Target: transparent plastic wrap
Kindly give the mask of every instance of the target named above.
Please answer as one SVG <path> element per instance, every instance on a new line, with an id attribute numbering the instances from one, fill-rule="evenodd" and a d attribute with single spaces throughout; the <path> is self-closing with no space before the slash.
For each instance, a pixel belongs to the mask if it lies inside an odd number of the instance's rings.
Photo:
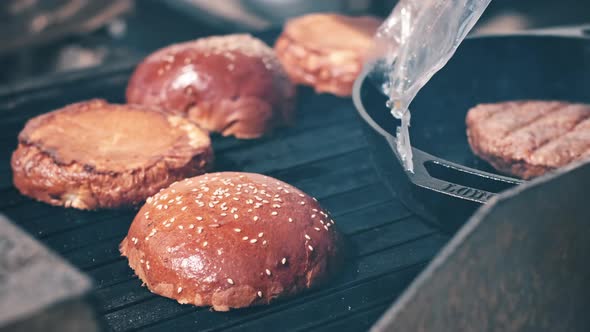
<path id="1" fill-rule="evenodd" d="M 409 138 L 410 112 L 408 107 L 420 89 L 429 81 L 432 76 L 446 64 L 464 38 L 477 21 L 491 0 L 400 0 L 390 15 L 379 28 L 375 37 L 375 45 L 368 64 L 372 67 L 369 76 L 389 98 L 388 105 L 393 116 L 402 122 L 397 132 L 397 145 L 398 152 L 408 171 L 413 172 L 412 154 Z"/>

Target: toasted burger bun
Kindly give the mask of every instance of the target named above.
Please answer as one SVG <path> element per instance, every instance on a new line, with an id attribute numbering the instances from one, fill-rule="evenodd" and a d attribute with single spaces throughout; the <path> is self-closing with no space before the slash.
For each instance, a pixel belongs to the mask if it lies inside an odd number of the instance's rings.
<path id="1" fill-rule="evenodd" d="M 313 198 L 286 183 L 258 174 L 230 172 L 222 172 L 203 175 L 178 182 L 148 199 L 135 218 L 126 237 L 120 247 L 122 254 L 128 258 L 130 266 L 152 292 L 185 303 L 201 306 L 212 306 L 214 310 L 221 311 L 269 303 L 276 298 L 294 295 L 328 279 L 339 263 L 339 236 L 333 226 L 334 222 Z"/>
<path id="2" fill-rule="evenodd" d="M 209 137 L 205 132 L 181 117 L 169 115 L 147 107 L 109 104 L 102 100 L 92 100 L 71 105 L 29 120 L 18 138 L 19 143 L 11 161 L 14 185 L 23 194 L 50 204 L 83 209 L 112 208 L 139 203 L 176 180 L 203 173 L 211 164 L 213 156 Z"/>
<path id="3" fill-rule="evenodd" d="M 380 24 L 380 20 L 371 16 L 351 17 L 335 14 L 311 14 L 292 19 L 286 23 L 283 32 L 275 44 L 275 50 L 292 81 L 314 87 L 317 92 L 326 92 L 341 96 L 351 96 L 353 83 L 362 69 L 366 54 L 370 50 L 375 32 Z"/>
<path id="4" fill-rule="evenodd" d="M 295 88 L 289 80 L 271 48 L 261 41 L 248 35 L 228 35 L 204 38 L 167 47 L 155 52 L 138 65 L 129 82 L 127 89 L 127 102 L 133 103 L 159 106 L 172 112 L 185 115 L 204 129 L 220 133 L 225 136 L 231 135 L 241 138 L 256 138 L 278 127 L 292 123 L 294 115 Z"/>

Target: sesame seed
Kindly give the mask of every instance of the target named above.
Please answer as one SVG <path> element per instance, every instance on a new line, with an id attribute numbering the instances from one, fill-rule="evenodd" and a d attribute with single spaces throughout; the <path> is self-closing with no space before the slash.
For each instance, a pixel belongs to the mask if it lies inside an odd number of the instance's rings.
<path id="1" fill-rule="evenodd" d="M 326 225 L 322 226 L 327 230 L 329 230 L 329 229 Z"/>
<path id="2" fill-rule="evenodd" d="M 253 244 L 257 242 L 257 239 L 251 239 L 250 242 L 251 243 Z"/>
<path id="3" fill-rule="evenodd" d="M 265 233 L 261 232 L 258 234 L 258 237 L 262 237 L 264 234 Z"/>
<path id="4" fill-rule="evenodd" d="M 275 216 L 278 215 L 278 212 L 276 211 L 272 211 L 271 214 L 271 215 Z"/>
<path id="5" fill-rule="evenodd" d="M 159 210 L 163 209 L 162 208 L 162 204 L 159 204 L 155 207 Z"/>
<path id="6" fill-rule="evenodd" d="M 287 263 L 287 259 L 284 257 L 283 259 L 282 257 L 281 264 L 284 265 Z"/>
<path id="7" fill-rule="evenodd" d="M 228 278 L 227 281 L 229 284 L 234 285 L 234 281 L 230 278 Z"/>
<path id="8" fill-rule="evenodd" d="M 220 225 L 218 224 L 210 224 L 209 227 L 216 228 L 220 227 Z"/>
<path id="9" fill-rule="evenodd" d="M 248 236 L 245 236 L 241 239 L 245 241 L 248 240 Z"/>
<path id="10" fill-rule="evenodd" d="M 317 212 L 318 212 L 318 210 L 314 208 L 313 207 L 312 211 Z"/>
<path id="11" fill-rule="evenodd" d="M 197 230 L 198 234 L 201 234 L 203 231 L 203 227 L 198 227 Z"/>
<path id="12" fill-rule="evenodd" d="M 187 207 L 188 206 L 183 206 L 181 209 L 181 211 L 186 211 Z"/>
<path id="13" fill-rule="evenodd" d="M 268 276 L 271 276 L 272 274 L 270 270 L 268 269 L 266 269 L 265 272 Z"/>
<path id="14" fill-rule="evenodd" d="M 184 228 L 183 225 L 179 225 L 178 228 L 182 230 Z"/>
<path id="15" fill-rule="evenodd" d="M 205 242 L 203 242 L 202 246 L 205 247 L 209 244 L 208 243 L 206 240 Z"/>
<path id="16" fill-rule="evenodd" d="M 262 298 L 263 294 L 260 290 L 259 292 L 258 290 L 257 295 L 259 298 Z"/>
<path id="17" fill-rule="evenodd" d="M 293 219 L 292 218 L 288 218 L 289 223 L 292 223 L 293 221 Z"/>
<path id="18" fill-rule="evenodd" d="M 238 214 L 234 214 L 234 219 L 238 219 L 239 218 Z"/>
<path id="19" fill-rule="evenodd" d="M 152 196 L 148 197 L 146 201 L 148 204 L 152 202 L 153 198 L 151 197 Z"/>
<path id="20" fill-rule="evenodd" d="M 259 217 L 258 216 L 254 216 L 253 219 L 254 221 L 258 221 L 259 219 Z"/>
<path id="21" fill-rule="evenodd" d="M 316 216 L 316 214 L 312 214 L 311 217 L 311 218 L 315 218 Z"/>
<path id="22" fill-rule="evenodd" d="M 311 237 L 309 235 L 305 234 L 304 236 L 307 240 L 311 240 Z"/>
<path id="23" fill-rule="evenodd" d="M 182 287 L 178 287 L 177 292 L 177 293 L 181 293 L 182 291 Z"/>
<path id="24" fill-rule="evenodd" d="M 262 243 L 262 245 L 266 245 L 267 241 L 265 239 Z"/>
<path id="25" fill-rule="evenodd" d="M 331 218 L 330 222 L 333 226 L 335 223 L 336 222 L 332 219 Z"/>
<path id="26" fill-rule="evenodd" d="M 305 197 L 305 195 L 301 193 L 299 193 L 300 198 L 301 197 Z"/>
<path id="27" fill-rule="evenodd" d="M 165 210 L 168 209 L 168 205 L 164 205 L 164 207 L 163 207 Z"/>
<path id="28" fill-rule="evenodd" d="M 236 197 L 231 198 L 236 201 L 239 201 L 239 199 L 240 198 Z"/>
<path id="29" fill-rule="evenodd" d="M 221 213 L 220 216 L 227 216 L 227 214 L 225 213 Z"/>
<path id="30" fill-rule="evenodd" d="M 308 245 L 309 250 L 312 251 L 315 249 L 310 245 Z"/>
<path id="31" fill-rule="evenodd" d="M 302 201 L 301 200 L 300 205 L 305 205 L 305 203 L 306 202 Z"/>
<path id="32" fill-rule="evenodd" d="M 315 230 L 319 232 L 321 229 L 317 227 L 314 227 Z"/>
<path id="33" fill-rule="evenodd" d="M 166 203 L 170 204 L 174 202 L 174 199 L 171 199 Z"/>
<path id="34" fill-rule="evenodd" d="M 238 233 L 242 231 L 241 230 L 240 228 L 235 228 L 234 231 Z"/>
<path id="35" fill-rule="evenodd" d="M 277 204 L 273 204 L 272 207 L 275 208 L 281 208 L 281 205 Z"/>
<path id="36" fill-rule="evenodd" d="M 203 217 L 199 216 L 197 216 L 196 219 L 200 221 L 204 220 L 203 219 Z"/>

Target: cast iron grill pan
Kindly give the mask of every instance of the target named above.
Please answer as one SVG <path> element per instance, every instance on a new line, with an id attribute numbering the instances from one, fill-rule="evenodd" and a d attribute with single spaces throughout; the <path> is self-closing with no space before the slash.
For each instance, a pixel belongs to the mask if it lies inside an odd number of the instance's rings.
<path id="1" fill-rule="evenodd" d="M 381 182 L 368 157 L 368 148 L 351 100 L 325 95 L 317 95 L 307 88 L 300 91 L 297 123 L 295 127 L 281 131 L 272 137 L 253 141 L 239 141 L 231 138 L 213 137 L 217 161 L 216 170 L 237 170 L 264 173 L 288 182 L 313 195 L 334 214 L 338 227 L 347 237 L 351 245 L 349 260 L 342 274 L 322 287 L 295 298 L 278 302 L 270 306 L 220 313 L 177 303 L 150 293 L 141 283 L 118 252 L 118 245 L 124 236 L 135 214 L 135 210 L 122 210 L 87 212 L 48 206 L 22 196 L 12 187 L 9 161 L 11 153 L 16 146 L 16 137 L 28 118 L 73 102 L 100 96 L 112 102 L 123 102 L 125 86 L 134 64 L 121 64 L 114 67 L 97 69 L 26 84 L 23 90 L 0 93 L 0 211 L 87 274 L 93 279 L 101 316 L 112 331 L 144 330 L 155 331 L 300 330 L 355 331 L 368 329 L 405 287 L 443 245 L 448 238 L 402 205 L 396 193 L 392 192 Z"/>
<path id="2" fill-rule="evenodd" d="M 574 102 L 590 102 L 590 40 L 577 30 L 579 36 L 533 35 L 491 36 L 466 39 L 449 62 L 419 93 L 410 108 L 412 112 L 412 123 L 410 133 L 414 156 L 415 173 L 411 174 L 402 168 L 396 151 L 394 134 L 398 123 L 389 113 L 385 105 L 386 98 L 364 74 L 356 82 L 353 98 L 358 111 L 363 120 L 376 167 L 384 180 L 393 190 L 402 194 L 402 199 L 414 211 L 445 228 L 454 229 L 463 223 L 479 204 L 484 203 L 497 193 L 522 182 L 522 180 L 501 175 L 484 161 L 477 158 L 470 150 L 466 135 L 465 117 L 468 109 L 478 104 L 524 99 L 559 100 Z"/>

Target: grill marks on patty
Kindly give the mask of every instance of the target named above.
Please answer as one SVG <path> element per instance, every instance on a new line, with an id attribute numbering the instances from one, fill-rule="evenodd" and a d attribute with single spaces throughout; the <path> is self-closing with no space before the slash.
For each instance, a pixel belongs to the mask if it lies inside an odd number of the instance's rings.
<path id="1" fill-rule="evenodd" d="M 469 111 L 467 117 L 468 136 L 471 147 L 476 154 L 489 162 L 498 170 L 524 178 L 539 176 L 549 170 L 564 166 L 572 162 L 590 156 L 590 105 L 560 102 L 538 101 L 518 101 L 493 104 L 485 104 L 479 105 Z"/>

